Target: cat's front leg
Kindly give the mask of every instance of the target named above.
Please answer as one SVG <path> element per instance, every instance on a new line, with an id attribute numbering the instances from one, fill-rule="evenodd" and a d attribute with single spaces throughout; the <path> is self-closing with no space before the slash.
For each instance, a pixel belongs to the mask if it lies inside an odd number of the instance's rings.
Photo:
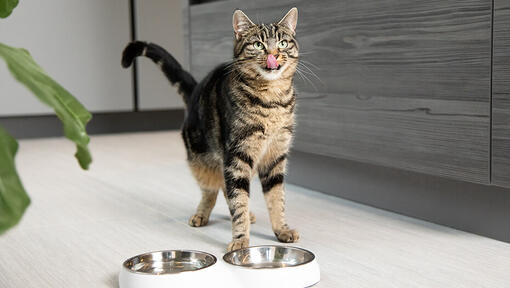
<path id="1" fill-rule="evenodd" d="M 226 192 L 225 194 L 231 216 L 232 224 L 232 241 L 228 246 L 227 251 L 231 251 L 249 246 L 250 221 L 249 204 L 249 190 L 253 160 L 248 161 L 247 159 L 252 159 L 246 153 L 236 152 L 228 156 L 225 165 L 225 170 L 224 175 Z"/>
<path id="2" fill-rule="evenodd" d="M 287 159 L 281 158 L 287 156 L 284 154 L 279 158 L 275 158 L 270 165 L 260 169 L 259 175 L 262 185 L 264 196 L 269 212 L 273 231 L 280 242 L 288 243 L 297 242 L 299 239 L 299 233 L 294 229 L 290 229 L 286 222 L 285 213 L 285 193 L 283 181 L 284 181 L 284 172 Z"/>
<path id="3" fill-rule="evenodd" d="M 273 231 L 280 242 L 288 243 L 297 242 L 299 239 L 299 233 L 294 229 L 290 229 L 286 221 L 285 212 L 285 196 L 284 181 L 287 159 L 287 155 L 290 145 L 291 137 L 283 132 L 277 140 L 273 142 L 268 149 L 266 155 L 262 158 L 258 167 L 258 171 L 266 204 L 268 208 Z"/>

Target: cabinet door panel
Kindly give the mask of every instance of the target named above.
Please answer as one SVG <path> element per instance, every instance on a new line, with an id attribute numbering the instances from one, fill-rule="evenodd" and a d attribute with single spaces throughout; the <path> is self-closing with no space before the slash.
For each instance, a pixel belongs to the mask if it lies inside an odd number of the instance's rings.
<path id="1" fill-rule="evenodd" d="M 304 80 L 296 76 L 299 89 L 298 123 L 295 148 L 302 151 L 349 159 L 482 183 L 489 183 L 489 151 L 491 47 L 491 0 L 451 0 L 421 1 L 417 0 L 349 1 L 321 1 L 319 6 L 315 1 L 265 1 L 223 1 L 191 7 L 192 71 L 200 77 L 222 60 L 231 58 L 232 41 L 231 12 L 236 7 L 243 8 L 254 21 L 268 21 L 278 19 L 292 6 L 300 8 L 297 34 L 301 49 L 303 63 L 318 76 L 314 76 L 302 66 Z"/>
<path id="2" fill-rule="evenodd" d="M 510 1 L 498 0 L 494 0 L 494 42 L 493 75 L 492 126 L 492 182 L 495 184 L 510 187 Z"/>

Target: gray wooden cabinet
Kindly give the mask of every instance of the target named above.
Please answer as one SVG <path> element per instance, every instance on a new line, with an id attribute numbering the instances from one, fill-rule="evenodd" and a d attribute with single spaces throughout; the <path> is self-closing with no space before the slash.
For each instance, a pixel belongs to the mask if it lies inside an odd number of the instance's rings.
<path id="1" fill-rule="evenodd" d="M 303 151 L 380 165 L 388 166 L 481 183 L 488 183 L 489 151 L 490 71 L 491 43 L 490 32 L 491 10 L 490 1 L 419 1 L 397 0 L 393 1 L 330 1 L 321 7 L 309 5 L 301 14 L 301 41 L 304 52 L 311 51 L 302 58 L 321 68 L 317 73 L 325 84 L 317 83 L 316 92 L 309 84 L 302 87 L 301 101 L 298 109 L 299 119 L 296 138 L 296 149 Z"/>
<path id="2" fill-rule="evenodd" d="M 300 10 L 297 33 L 301 46 L 303 63 L 316 73 L 320 81 L 305 73 L 312 83 L 298 79 L 299 94 L 298 121 L 295 149 L 307 152 L 427 173 L 481 183 L 489 183 L 491 39 L 491 0 L 450 0 L 422 1 L 418 0 L 348 1 L 272 1 L 234 1 L 230 0 L 191 6 L 192 72 L 200 78 L 220 62 L 231 58 L 232 41 L 231 14 L 234 8 L 243 8 L 254 21 L 269 21 L 279 19 L 290 7 L 297 6 Z"/>
<path id="3" fill-rule="evenodd" d="M 494 27 L 493 70 L 492 113 L 492 182 L 495 184 L 510 187 L 510 1 L 504 0 L 494 0 Z"/>

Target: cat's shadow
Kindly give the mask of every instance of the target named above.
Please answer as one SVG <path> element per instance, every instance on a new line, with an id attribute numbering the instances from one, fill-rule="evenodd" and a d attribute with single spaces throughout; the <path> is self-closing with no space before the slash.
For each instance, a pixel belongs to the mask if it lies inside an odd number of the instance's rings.
<path id="1" fill-rule="evenodd" d="M 217 217 L 222 220 L 231 221 L 231 218 L 225 215 L 220 215 L 222 216 Z"/>
<path id="2" fill-rule="evenodd" d="M 261 239 L 274 242 L 279 243 L 276 239 L 275 236 L 270 235 L 263 233 L 255 231 L 251 231 L 250 234 L 252 236 L 254 236 Z"/>
<path id="3" fill-rule="evenodd" d="M 230 233 L 231 229 L 231 219 L 228 215 L 222 214 L 215 214 L 213 213 L 210 217 L 208 224 L 202 228 L 208 229 L 206 227 L 212 226 L 225 232 L 226 233 Z M 257 231 L 256 232 L 253 228 L 250 232 L 250 236 L 256 237 L 259 240 L 268 241 L 273 242 L 267 244 L 279 243 L 275 236 L 273 234 L 269 234 Z M 198 238 L 199 237 L 204 238 L 204 240 L 220 248 L 225 248 L 227 243 L 226 243 L 213 237 L 208 237 L 207 233 L 199 234 Z M 195 229 L 200 229 L 203 227 L 192 228 Z M 254 225 L 260 225 L 255 223 Z"/>
<path id="4" fill-rule="evenodd" d="M 279 243 L 273 235 L 268 235 L 268 234 L 255 231 L 252 230 L 250 233 L 251 236 L 254 236 L 261 239 Z M 213 224 L 225 221 L 230 224 L 231 219 L 229 216 L 223 215 L 219 215 L 214 219 L 210 220 L 208 224 L 209 225 L 213 225 Z M 250 225 L 257 225 L 257 223 L 253 224 Z"/>

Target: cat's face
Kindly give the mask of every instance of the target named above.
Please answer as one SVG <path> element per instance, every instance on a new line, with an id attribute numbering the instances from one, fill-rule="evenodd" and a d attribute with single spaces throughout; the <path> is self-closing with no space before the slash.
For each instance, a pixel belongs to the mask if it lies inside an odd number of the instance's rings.
<path id="1" fill-rule="evenodd" d="M 279 23 L 255 25 L 240 9 L 235 11 L 233 17 L 233 24 L 235 37 L 234 44 L 234 59 L 240 72 L 247 75 L 252 78 L 269 80 L 288 79 L 294 75 L 298 63 L 299 49 L 295 34 L 298 13 L 296 8 L 292 8 Z"/>

